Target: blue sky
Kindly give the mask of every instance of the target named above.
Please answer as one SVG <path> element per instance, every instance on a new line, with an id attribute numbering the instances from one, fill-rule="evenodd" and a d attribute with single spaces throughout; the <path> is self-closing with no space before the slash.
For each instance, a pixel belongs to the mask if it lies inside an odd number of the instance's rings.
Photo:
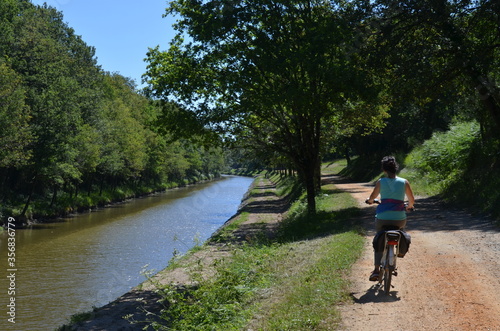
<path id="1" fill-rule="evenodd" d="M 173 38 L 175 32 L 171 26 L 174 21 L 172 17 L 162 18 L 167 6 L 167 0 L 39 0 L 32 0 L 32 3 L 41 5 L 45 2 L 63 13 L 65 22 L 74 29 L 76 34 L 82 36 L 83 41 L 88 45 L 96 48 L 96 55 L 98 63 L 104 71 L 117 72 L 124 76 L 134 79 L 137 85 L 142 87 L 141 76 L 146 70 L 146 64 L 143 60 L 149 47 L 160 45 L 161 50 L 167 50 L 169 41 Z"/>

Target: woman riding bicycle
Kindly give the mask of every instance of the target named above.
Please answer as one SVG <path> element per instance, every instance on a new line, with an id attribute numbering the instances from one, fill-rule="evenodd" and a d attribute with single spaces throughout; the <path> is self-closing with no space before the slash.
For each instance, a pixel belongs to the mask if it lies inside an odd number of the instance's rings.
<path id="1" fill-rule="evenodd" d="M 382 169 L 386 176 L 377 181 L 374 189 L 370 196 L 366 201 L 369 204 L 373 204 L 376 197 L 381 194 L 381 204 L 377 205 L 376 216 L 376 231 L 380 231 L 386 226 L 393 226 L 402 229 L 406 226 L 406 209 L 413 209 L 414 205 L 414 196 L 410 184 L 406 179 L 396 176 L 398 168 L 398 164 L 393 156 L 385 156 L 382 160 Z M 371 281 L 378 281 L 380 263 L 383 252 L 375 252 L 374 263 L 375 267 L 369 279 Z M 405 195 L 407 196 L 409 202 L 405 209 L 404 203 Z"/>

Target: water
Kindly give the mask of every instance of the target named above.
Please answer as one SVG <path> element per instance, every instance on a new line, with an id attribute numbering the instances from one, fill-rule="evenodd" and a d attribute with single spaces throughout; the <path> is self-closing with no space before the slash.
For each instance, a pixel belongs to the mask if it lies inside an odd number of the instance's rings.
<path id="1" fill-rule="evenodd" d="M 236 212 L 242 198 L 252 182 L 252 178 L 227 176 L 217 181 L 179 189 L 117 205 L 95 212 L 81 215 L 56 223 L 37 225 L 30 229 L 16 231 L 15 296 L 7 294 L 10 283 L 7 262 L 7 232 L 0 233 L 0 272 L 4 275 L 0 279 L 0 330 L 51 330 L 67 322 L 72 314 L 91 310 L 93 306 L 98 307 L 110 302 L 145 280 L 144 271 L 158 271 L 166 267 L 175 251 L 184 252 L 207 239 Z M 8 321 L 9 299 L 15 297 L 15 325 Z"/>

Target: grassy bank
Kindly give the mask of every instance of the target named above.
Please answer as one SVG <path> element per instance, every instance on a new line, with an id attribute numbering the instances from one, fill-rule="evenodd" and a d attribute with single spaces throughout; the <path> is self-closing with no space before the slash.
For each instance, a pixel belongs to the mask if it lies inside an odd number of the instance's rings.
<path id="1" fill-rule="evenodd" d="M 355 201 L 350 194 L 338 190 L 331 184 L 322 186 L 322 192 L 317 201 L 318 211 L 316 215 L 307 215 L 305 198 L 294 179 L 268 174 L 259 176 L 249 192 L 242 210 L 208 242 L 193 249 L 184 256 L 173 261 L 167 269 L 161 272 L 167 275 L 182 270 L 188 274 L 190 280 L 182 288 L 174 284 L 160 285 L 160 280 L 173 281 L 168 277 L 153 278 L 164 305 L 162 310 L 149 313 L 149 328 L 140 320 L 137 328 L 164 330 L 328 330 L 335 329 L 341 319 L 336 306 L 349 299 L 347 276 L 351 266 L 361 254 L 364 240 L 356 217 L 360 212 Z M 269 237 L 264 232 L 265 227 L 281 216 L 270 211 L 278 205 L 281 213 L 282 202 L 288 202 L 285 215 L 273 236 Z M 72 323 L 101 315 L 98 309 L 90 313 L 75 315 Z M 242 240 L 235 237 L 235 233 L 244 233 L 249 226 L 263 230 L 261 234 L 253 232 Z M 323 171 L 336 173 L 344 165 L 336 163 L 326 167 Z M 123 314 L 118 312 L 112 315 L 123 322 Z M 73 330 L 73 326 L 64 326 L 59 330 Z M 214 246 L 216 255 L 214 260 L 205 258 L 213 255 Z M 109 318 L 110 310 L 101 313 Z M 276 189 L 272 183 L 278 183 Z M 129 317 L 133 323 L 132 313 Z"/>
<path id="2" fill-rule="evenodd" d="M 211 278 L 203 277 L 204 271 L 202 267 L 191 275 L 197 286 L 179 291 L 174 285 L 159 288 L 167 306 L 161 313 L 162 323 L 153 325 L 156 329 L 195 330 L 236 330 L 245 329 L 268 330 L 300 330 L 307 329 L 324 330 L 333 328 L 339 321 L 339 315 L 336 311 L 336 306 L 348 298 L 346 275 L 351 265 L 361 255 L 363 240 L 354 217 L 360 212 L 350 194 L 337 191 L 333 185 L 327 185 L 318 199 L 318 214 L 313 216 L 306 214 L 305 196 L 301 196 L 291 204 L 286 217 L 281 224 L 277 237 L 271 240 L 263 236 L 247 242 L 231 246 L 231 256 L 216 261 L 213 266 L 215 273 Z M 294 182 L 274 176 L 269 179 L 279 183 L 277 191 L 268 190 L 264 193 L 270 198 L 273 194 L 294 192 Z M 240 214 L 232 223 L 235 228 L 249 217 L 251 211 Z M 227 238 L 234 229 L 228 227 L 218 235 Z M 253 190 L 247 199 L 264 194 Z"/>

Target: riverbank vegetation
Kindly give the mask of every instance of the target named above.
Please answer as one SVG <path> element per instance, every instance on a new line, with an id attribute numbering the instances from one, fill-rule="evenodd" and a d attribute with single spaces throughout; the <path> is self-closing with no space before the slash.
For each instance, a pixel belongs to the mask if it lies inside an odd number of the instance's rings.
<path id="1" fill-rule="evenodd" d="M 488 214 L 500 220 L 500 213 L 497 206 L 500 199 L 500 193 L 498 189 L 500 184 L 499 149 L 498 140 L 484 140 L 481 135 L 481 129 L 477 122 L 468 122 L 453 124 L 448 131 L 434 134 L 431 138 L 418 147 L 411 151 L 405 160 L 405 167 L 401 173 L 416 183 L 419 190 L 428 195 L 437 195 L 449 203 L 458 204 L 462 207 L 477 212 Z"/>
<path id="2" fill-rule="evenodd" d="M 161 130 L 157 124 L 160 113 L 158 104 L 145 97 L 131 80 L 116 73 L 105 72 L 97 65 L 94 48 L 86 44 L 64 21 L 62 13 L 51 7 L 34 5 L 26 0 L 5 0 L 0 3 L 0 147 L 0 215 L 14 216 L 18 221 L 64 215 L 170 187 L 182 185 L 219 176 L 226 163 L 220 147 L 211 147 L 196 142 L 196 135 L 186 139 L 176 139 L 170 134 Z"/>

